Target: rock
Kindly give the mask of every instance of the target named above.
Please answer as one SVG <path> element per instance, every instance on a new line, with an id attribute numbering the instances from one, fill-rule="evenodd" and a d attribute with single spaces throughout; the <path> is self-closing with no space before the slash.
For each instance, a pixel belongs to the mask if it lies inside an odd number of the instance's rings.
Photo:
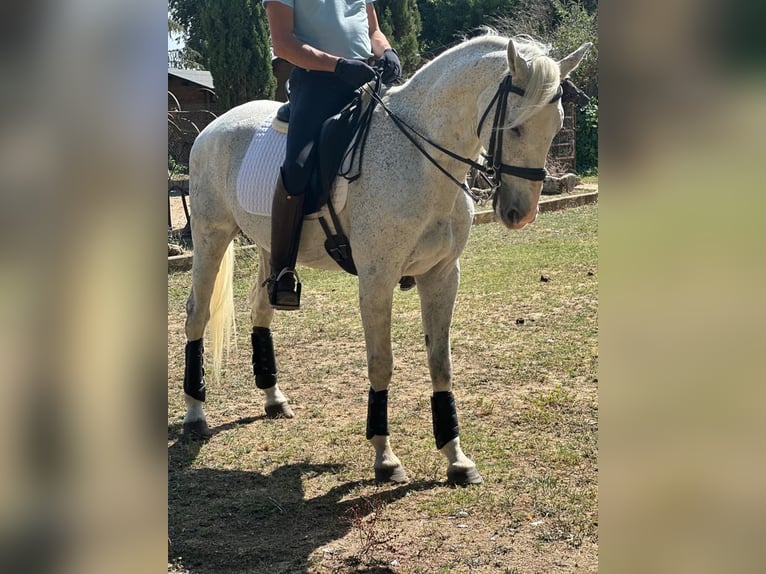
<path id="1" fill-rule="evenodd" d="M 542 194 L 545 195 L 556 195 L 564 193 L 569 193 L 573 191 L 575 187 L 581 183 L 581 178 L 573 173 L 568 173 L 560 177 L 547 175 L 543 183 Z"/>
<path id="2" fill-rule="evenodd" d="M 182 255 L 185 253 L 182 247 L 178 245 L 174 244 L 168 243 L 168 256 L 177 256 Z"/>

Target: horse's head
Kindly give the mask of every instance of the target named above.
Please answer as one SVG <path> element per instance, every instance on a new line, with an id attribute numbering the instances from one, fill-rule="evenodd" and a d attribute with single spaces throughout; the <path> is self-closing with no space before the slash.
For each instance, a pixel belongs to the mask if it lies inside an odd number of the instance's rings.
<path id="1" fill-rule="evenodd" d="M 518 229 L 535 220 L 539 198 L 545 173 L 543 169 L 553 137 L 562 128 L 564 112 L 561 102 L 561 82 L 576 68 L 591 45 L 586 43 L 559 62 L 547 57 L 547 48 L 538 43 L 523 38 L 509 41 L 507 51 L 508 73 L 497 89 L 490 88 L 479 97 L 479 136 L 487 154 L 489 163 L 496 171 L 500 185 L 493 198 L 493 208 L 498 218 L 509 228 Z"/>

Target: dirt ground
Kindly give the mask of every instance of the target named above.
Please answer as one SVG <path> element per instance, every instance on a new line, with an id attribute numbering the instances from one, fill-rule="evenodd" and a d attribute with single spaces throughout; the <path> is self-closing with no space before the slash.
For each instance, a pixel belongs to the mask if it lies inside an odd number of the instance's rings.
<path id="1" fill-rule="evenodd" d="M 296 418 L 276 421 L 264 418 L 261 394 L 253 387 L 246 295 L 256 261 L 238 253 L 235 286 L 239 332 L 222 381 L 209 381 L 207 413 L 214 435 L 206 444 L 182 439 L 184 307 L 190 281 L 189 272 L 169 274 L 168 345 L 168 439 L 169 573 L 370 574 L 511 574 L 592 573 L 598 570 L 597 461 L 598 416 L 596 206 L 542 215 L 530 231 L 510 235 L 495 224 L 476 227 L 462 262 L 461 290 L 453 322 L 452 353 L 461 437 L 466 454 L 475 459 L 486 482 L 478 487 L 454 488 L 445 484 L 445 463 L 434 447 L 431 427 L 429 374 L 422 339 L 417 291 L 396 294 L 392 332 L 396 362 L 388 409 L 392 443 L 412 480 L 406 485 L 376 486 L 371 479 L 372 452 L 364 437 L 368 382 L 364 341 L 356 303 L 355 279 L 347 275 L 305 271 L 302 311 L 276 316 L 273 328 L 282 388 L 290 398 Z M 178 199 L 173 213 L 182 227 L 184 215 Z"/>
<path id="2" fill-rule="evenodd" d="M 170 197 L 171 225 L 171 229 L 175 231 L 183 228 L 187 222 L 183 207 L 182 200 L 180 197 Z M 187 196 L 187 207 L 189 200 Z"/>

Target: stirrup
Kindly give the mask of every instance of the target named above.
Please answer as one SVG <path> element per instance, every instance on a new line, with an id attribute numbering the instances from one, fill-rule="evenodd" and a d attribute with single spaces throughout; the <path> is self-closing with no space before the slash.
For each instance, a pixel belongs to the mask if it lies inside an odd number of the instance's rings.
<path id="1" fill-rule="evenodd" d="M 275 277 L 273 273 L 264 283 L 268 290 L 269 302 L 272 308 L 276 310 L 298 310 L 300 307 L 301 284 L 297 272 L 293 269 L 287 268 L 283 268 L 281 272 Z M 293 276 L 295 285 L 293 290 L 279 289 L 279 282 L 289 274 Z"/>

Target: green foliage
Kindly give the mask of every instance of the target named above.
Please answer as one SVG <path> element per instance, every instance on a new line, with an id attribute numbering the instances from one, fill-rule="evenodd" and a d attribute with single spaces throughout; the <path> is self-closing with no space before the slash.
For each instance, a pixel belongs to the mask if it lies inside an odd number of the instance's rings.
<path id="1" fill-rule="evenodd" d="M 168 15 L 168 32 L 169 38 L 184 38 L 184 45 L 181 49 L 169 51 L 169 67 L 188 69 L 204 69 L 202 62 L 202 55 L 197 51 L 191 48 L 188 44 L 186 31 L 183 25 Z"/>
<path id="2" fill-rule="evenodd" d="M 527 34 L 550 44 L 554 47 L 553 57 L 561 58 L 572 52 L 585 42 L 592 42 L 593 46 L 579 67 L 572 74 L 573 81 L 590 96 L 598 96 L 597 66 L 598 62 L 598 11 L 597 0 L 417 0 L 422 20 L 421 49 L 426 52 L 452 44 L 464 35 L 481 26 L 493 26 L 506 34 Z"/>
<path id="3" fill-rule="evenodd" d="M 598 56 L 598 35 L 597 10 L 590 14 L 577 0 L 551 0 L 554 13 L 554 26 L 548 36 L 548 40 L 555 48 L 559 57 L 563 57 L 575 50 L 586 42 L 592 42 L 593 45 L 577 69 L 572 72 L 571 77 L 575 84 L 590 96 L 598 97 L 598 78 L 597 74 Z"/>
<path id="4" fill-rule="evenodd" d="M 206 51 L 206 43 L 202 31 L 200 16 L 203 9 L 206 4 L 206 0 L 168 0 L 168 6 L 169 12 L 172 20 L 181 26 L 184 32 L 185 46 L 203 56 Z"/>
<path id="5" fill-rule="evenodd" d="M 416 0 L 377 0 L 376 5 L 380 27 L 399 55 L 405 76 L 414 71 L 420 62 L 418 38 L 422 26 L 421 19 Z"/>
<path id="6" fill-rule="evenodd" d="M 598 173 L 598 100 L 594 96 L 586 107 L 577 111 L 576 118 L 576 172 L 585 175 L 593 175 Z"/>
<path id="7" fill-rule="evenodd" d="M 598 16 L 597 5 L 594 0 L 522 0 L 517 10 L 503 20 L 499 28 L 510 35 L 528 34 L 553 46 L 552 56 L 561 59 L 585 43 L 590 41 L 593 45 L 579 66 L 571 75 L 573 81 L 590 96 L 598 96 L 597 64 L 598 60 Z"/>
<path id="8" fill-rule="evenodd" d="M 227 109 L 250 100 L 273 98 L 276 84 L 271 67 L 271 56 L 269 34 L 265 11 L 259 0 L 168 0 L 172 18 L 184 28 L 187 48 L 200 54 L 200 61 L 212 74 L 218 99 L 221 105 Z"/>
<path id="9" fill-rule="evenodd" d="M 421 48 L 425 51 L 437 49 L 451 44 L 469 32 L 483 25 L 493 25 L 501 19 L 513 14 L 521 3 L 521 0 L 418 0 L 418 5 L 423 23 L 423 30 L 421 36 Z"/>
<path id="10" fill-rule="evenodd" d="M 168 156 L 168 170 L 169 176 L 188 175 L 188 166 L 177 162 L 169 153 Z"/>
<path id="11" fill-rule="evenodd" d="M 176 21 L 170 17 L 168 17 L 168 34 L 171 36 L 175 36 L 183 34 L 184 30 L 181 24 Z"/>
<path id="12" fill-rule="evenodd" d="M 200 24 L 207 43 L 206 61 L 215 83 L 216 94 L 223 107 L 227 109 L 254 99 L 273 99 L 276 86 L 276 81 L 272 73 L 269 34 L 265 11 L 258 0 L 208 0 L 200 15 Z"/>

